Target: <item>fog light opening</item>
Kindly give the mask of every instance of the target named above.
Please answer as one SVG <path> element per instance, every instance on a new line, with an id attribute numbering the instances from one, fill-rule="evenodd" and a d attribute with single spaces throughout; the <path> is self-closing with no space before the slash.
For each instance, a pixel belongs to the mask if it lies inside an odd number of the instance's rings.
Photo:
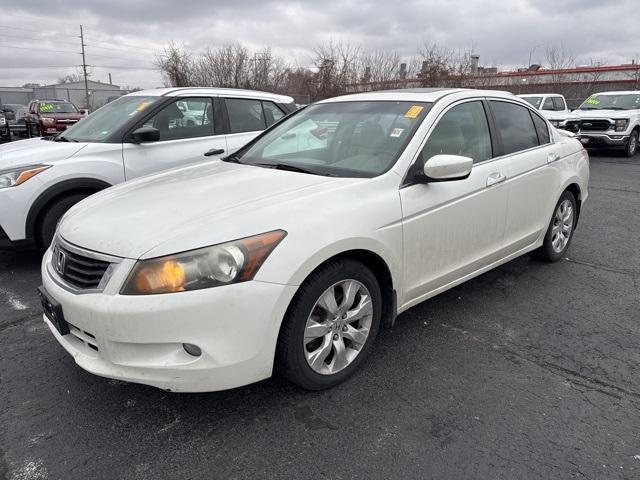
<path id="1" fill-rule="evenodd" d="M 197 346 L 192 344 L 187 343 L 183 343 L 183 347 L 186 352 L 191 355 L 195 357 L 199 357 L 202 353 L 201 349 Z"/>

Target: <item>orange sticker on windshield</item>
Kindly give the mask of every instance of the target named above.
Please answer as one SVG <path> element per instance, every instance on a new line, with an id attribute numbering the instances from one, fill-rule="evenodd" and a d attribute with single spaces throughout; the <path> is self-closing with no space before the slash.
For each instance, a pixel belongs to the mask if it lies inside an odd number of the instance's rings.
<path id="1" fill-rule="evenodd" d="M 425 107 L 414 105 L 404 114 L 404 117 L 413 119 L 417 118 L 424 108 Z"/>
<path id="2" fill-rule="evenodd" d="M 145 102 L 141 102 L 135 109 L 135 111 L 141 111 L 143 110 L 153 102 L 150 101 L 143 101 Z"/>

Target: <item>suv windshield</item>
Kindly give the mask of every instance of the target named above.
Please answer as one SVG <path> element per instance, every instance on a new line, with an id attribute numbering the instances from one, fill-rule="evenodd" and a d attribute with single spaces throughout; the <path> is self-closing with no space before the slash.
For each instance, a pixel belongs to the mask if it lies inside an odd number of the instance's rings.
<path id="1" fill-rule="evenodd" d="M 431 103 L 383 101 L 360 101 L 320 104 L 312 105 L 290 117 L 262 136 L 252 145 L 246 147 L 227 160 L 248 164 L 295 170 L 329 176 L 370 178 L 381 174 L 391 168 L 431 107 Z"/>
<path id="2" fill-rule="evenodd" d="M 640 109 L 640 94 L 596 94 L 586 99 L 579 107 L 580 110 L 603 110 L 607 109 L 614 110 L 621 110 Z"/>
<path id="3" fill-rule="evenodd" d="M 78 113 L 78 111 L 74 105 L 68 102 L 48 102 L 44 101 L 39 103 L 39 113 Z"/>
<path id="4" fill-rule="evenodd" d="M 107 104 L 94 112 L 86 118 L 71 127 L 61 134 L 60 137 L 73 141 L 86 142 L 103 142 L 106 138 L 134 116 L 140 116 L 144 110 L 156 102 L 156 101 L 162 97 L 124 96 Z"/>
<path id="5" fill-rule="evenodd" d="M 539 96 L 534 96 L 532 97 L 520 97 L 524 100 L 530 104 L 536 109 L 540 109 L 541 102 L 543 97 Z"/>

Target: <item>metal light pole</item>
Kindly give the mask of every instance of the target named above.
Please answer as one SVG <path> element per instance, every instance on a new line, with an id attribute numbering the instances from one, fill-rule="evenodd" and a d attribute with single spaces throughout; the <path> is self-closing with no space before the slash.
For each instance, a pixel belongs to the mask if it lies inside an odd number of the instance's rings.
<path id="1" fill-rule="evenodd" d="M 530 50 L 529 55 L 529 61 L 527 66 L 527 70 L 531 65 L 532 56 L 535 51 L 541 45 L 536 45 Z"/>
<path id="2" fill-rule="evenodd" d="M 83 33 L 83 28 L 80 24 L 80 35 L 82 50 L 82 63 L 84 79 L 85 91 L 85 99 L 86 109 L 89 110 L 89 95 L 87 75 L 87 68 L 85 56 L 85 47 Z"/>

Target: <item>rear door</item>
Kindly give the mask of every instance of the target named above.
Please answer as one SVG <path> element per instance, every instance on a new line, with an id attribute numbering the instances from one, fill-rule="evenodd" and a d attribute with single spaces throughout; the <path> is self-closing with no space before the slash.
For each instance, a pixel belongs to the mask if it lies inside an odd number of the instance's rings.
<path id="1" fill-rule="evenodd" d="M 226 107 L 226 116 L 227 142 L 229 154 L 234 152 L 243 146 L 265 129 L 284 117 L 285 113 L 274 102 L 261 99 L 228 97 L 223 100 Z"/>
<path id="2" fill-rule="evenodd" d="M 212 97 L 178 97 L 152 116 L 144 120 L 134 128 L 151 127 L 158 129 L 160 133 L 160 141 L 139 144 L 128 142 L 123 143 L 123 157 L 125 168 L 125 175 L 127 180 L 159 171 L 209 159 L 218 158 L 225 155 L 227 148 L 225 136 L 215 121 L 216 102 Z M 218 153 L 205 158 L 204 153 L 215 149 Z"/>
<path id="3" fill-rule="evenodd" d="M 537 112 L 518 103 L 505 100 L 489 100 L 503 151 L 502 163 L 507 182 L 508 204 L 504 240 L 505 254 L 514 253 L 531 245 L 546 230 L 551 210 L 557 199 L 553 198 L 554 192 L 558 191 L 558 177 L 551 165 L 560 158 L 557 146 L 552 143 L 548 124 Z"/>

